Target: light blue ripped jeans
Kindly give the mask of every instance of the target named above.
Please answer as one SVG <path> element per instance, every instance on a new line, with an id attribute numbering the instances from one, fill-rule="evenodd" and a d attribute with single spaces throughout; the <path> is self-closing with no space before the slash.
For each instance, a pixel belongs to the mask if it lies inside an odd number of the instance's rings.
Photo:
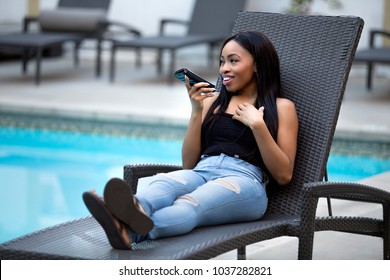
<path id="1" fill-rule="evenodd" d="M 268 201 L 265 189 L 268 178 L 259 168 L 240 159 L 221 154 L 220 156 L 203 156 L 197 165 L 193 170 L 181 170 L 168 173 L 155 175 L 149 185 L 138 190 L 135 196 L 141 204 L 154 223 L 154 227 L 146 237 L 140 237 L 133 233 L 129 233 L 135 243 L 144 239 L 154 239 L 179 235 L 190 232 L 196 227 L 248 221 L 260 219 L 266 210 Z"/>

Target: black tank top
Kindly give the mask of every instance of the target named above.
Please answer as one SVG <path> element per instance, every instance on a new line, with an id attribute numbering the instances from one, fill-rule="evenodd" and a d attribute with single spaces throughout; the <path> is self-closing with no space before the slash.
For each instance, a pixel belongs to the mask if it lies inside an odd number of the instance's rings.
<path id="1" fill-rule="evenodd" d="M 259 167 L 263 170 L 266 170 L 262 159 L 254 136 L 250 128 L 239 121 L 232 119 L 232 114 L 222 113 L 211 121 L 205 121 L 202 125 L 202 154 L 207 155 L 219 155 L 223 153 L 229 156 L 237 157 Z"/>

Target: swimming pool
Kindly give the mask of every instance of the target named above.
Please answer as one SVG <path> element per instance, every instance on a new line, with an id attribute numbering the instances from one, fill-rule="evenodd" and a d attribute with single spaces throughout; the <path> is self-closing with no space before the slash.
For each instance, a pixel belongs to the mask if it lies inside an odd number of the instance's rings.
<path id="1" fill-rule="evenodd" d="M 123 165 L 135 163 L 156 163 L 181 164 L 180 151 L 185 128 L 172 128 L 144 125 L 140 126 L 132 125 L 114 126 L 107 124 L 112 130 L 108 134 L 105 125 L 80 127 L 75 131 L 66 124 L 64 128 L 56 124 L 51 124 L 59 130 L 43 129 L 47 124 L 30 127 L 31 123 L 26 127 L 20 123 L 16 126 L 10 125 L 0 127 L 0 243 L 30 232 L 62 222 L 82 217 L 89 214 L 81 199 L 81 193 L 93 187 L 98 193 L 102 193 L 105 184 L 110 177 L 122 177 Z M 387 155 L 378 157 L 370 157 L 366 155 L 355 156 L 343 154 L 331 153 L 328 169 L 330 181 L 355 181 L 390 169 L 390 161 Z"/>

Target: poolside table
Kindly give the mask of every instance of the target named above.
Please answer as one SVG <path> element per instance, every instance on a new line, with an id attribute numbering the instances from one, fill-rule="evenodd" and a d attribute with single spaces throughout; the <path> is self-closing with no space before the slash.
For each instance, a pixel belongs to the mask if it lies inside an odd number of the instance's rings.
<path id="1" fill-rule="evenodd" d="M 44 49 L 56 45 L 61 44 L 67 41 L 74 41 L 76 46 L 82 39 L 82 37 L 80 34 L 72 33 L 47 33 L 43 34 L 39 33 L 25 33 L 21 32 L 17 33 L 4 34 L 0 35 L 0 47 L 7 47 L 20 48 L 24 50 L 23 54 L 22 63 L 22 72 L 26 74 L 29 55 L 29 53 L 34 52 L 36 53 L 36 61 L 35 84 L 40 85 L 41 65 L 42 53 Z M 78 62 L 77 52 L 75 50 L 75 63 L 79 63 Z"/>

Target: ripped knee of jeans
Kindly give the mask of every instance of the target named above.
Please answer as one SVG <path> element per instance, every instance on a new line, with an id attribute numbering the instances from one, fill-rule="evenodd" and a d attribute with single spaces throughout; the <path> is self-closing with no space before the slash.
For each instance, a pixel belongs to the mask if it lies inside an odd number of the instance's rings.
<path id="1" fill-rule="evenodd" d="M 198 201 L 191 196 L 189 195 L 185 195 L 178 197 L 176 200 L 176 202 L 183 202 L 192 204 L 192 205 L 196 206 L 198 205 Z"/>
<path id="2" fill-rule="evenodd" d="M 241 190 L 240 186 L 236 183 L 228 179 L 223 178 L 219 178 L 212 182 L 213 183 L 224 187 L 236 193 L 240 193 L 241 191 Z"/>
<path id="3" fill-rule="evenodd" d="M 172 172 L 168 173 L 160 173 L 155 176 L 154 175 L 154 180 L 151 182 L 155 182 L 158 181 L 163 180 L 166 178 L 170 179 L 179 183 L 185 185 L 188 183 L 186 179 L 181 176 L 180 173 L 176 172 Z"/>

